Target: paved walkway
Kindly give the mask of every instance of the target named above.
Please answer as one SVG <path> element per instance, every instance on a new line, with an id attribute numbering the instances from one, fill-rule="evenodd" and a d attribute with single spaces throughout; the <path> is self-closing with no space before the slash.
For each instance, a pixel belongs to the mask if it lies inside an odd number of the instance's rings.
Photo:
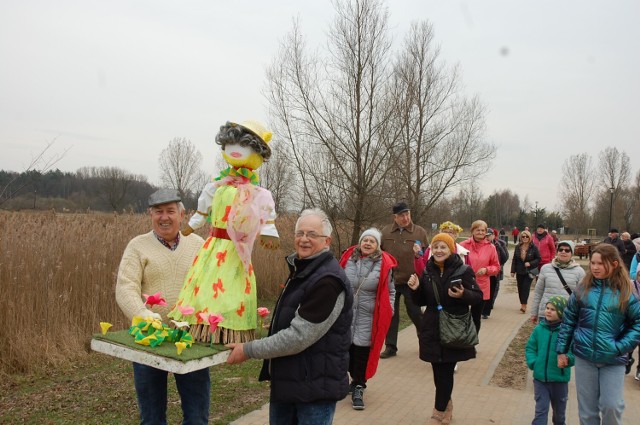
<path id="1" fill-rule="evenodd" d="M 530 424 L 533 417 L 535 404 L 530 372 L 526 390 L 505 389 L 490 385 L 489 382 L 507 347 L 523 323 L 530 316 L 519 313 L 519 303 L 512 279 L 506 278 L 503 284 L 490 319 L 482 321 L 477 359 L 459 363 L 452 399 L 454 404 L 454 425 L 479 425 L 488 424 L 521 425 Z M 399 333 L 399 355 L 388 359 L 381 359 L 377 374 L 369 381 L 365 396 L 366 409 L 361 411 L 352 410 L 350 396 L 338 403 L 334 424 L 364 424 L 368 425 L 383 424 L 425 424 L 430 416 L 434 398 L 434 389 L 430 365 L 418 359 L 418 345 L 414 327 L 410 326 Z M 640 384 L 631 374 L 625 377 L 625 402 L 624 425 L 640 424 Z M 268 404 L 235 421 L 232 425 L 259 425 L 268 424 Z M 578 425 L 576 393 L 572 376 L 567 413 L 567 425 Z"/>

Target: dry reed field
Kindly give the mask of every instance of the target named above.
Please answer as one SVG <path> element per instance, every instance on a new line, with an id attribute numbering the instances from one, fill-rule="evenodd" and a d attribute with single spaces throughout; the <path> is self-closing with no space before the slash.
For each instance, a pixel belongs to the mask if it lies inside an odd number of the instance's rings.
<path id="1" fill-rule="evenodd" d="M 0 211 L 0 338 L 3 342 L 3 351 L 0 361 L 0 374 L 33 373 L 62 366 L 67 366 L 87 355 L 91 335 L 99 331 L 99 321 L 113 322 L 114 329 L 123 329 L 129 326 L 115 301 L 115 285 L 118 266 L 126 245 L 134 236 L 150 231 L 152 225 L 147 214 L 61 214 L 53 212 L 16 212 Z M 267 252 L 256 244 L 253 262 L 257 278 L 259 299 L 274 299 L 288 273 L 282 257 L 293 251 L 293 235 L 294 217 L 278 218 L 277 225 L 281 238 L 281 249 Z M 200 233 L 203 237 L 208 229 L 201 229 Z"/>

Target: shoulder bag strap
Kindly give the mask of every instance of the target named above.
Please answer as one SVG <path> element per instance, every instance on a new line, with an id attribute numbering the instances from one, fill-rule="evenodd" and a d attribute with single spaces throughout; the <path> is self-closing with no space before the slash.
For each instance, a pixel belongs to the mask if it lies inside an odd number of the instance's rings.
<path id="1" fill-rule="evenodd" d="M 567 291 L 570 296 L 572 293 L 571 289 L 569 288 L 560 271 L 559 268 L 555 267 L 553 267 L 561 281 L 565 290 Z"/>
<path id="2" fill-rule="evenodd" d="M 442 307 L 439 296 L 439 292 L 434 280 L 430 278 L 431 281 L 433 286 L 434 294 L 437 304 L 437 310 L 440 311 L 444 308 Z"/>

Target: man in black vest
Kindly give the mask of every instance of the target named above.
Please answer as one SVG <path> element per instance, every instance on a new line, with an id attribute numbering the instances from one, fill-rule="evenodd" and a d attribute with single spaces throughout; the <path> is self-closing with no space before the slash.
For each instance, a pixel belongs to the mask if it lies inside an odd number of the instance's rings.
<path id="1" fill-rule="evenodd" d="M 259 380 L 271 380 L 269 417 L 272 424 L 310 423 L 331 425 L 337 402 L 347 395 L 349 388 L 348 376 L 349 348 L 351 343 L 352 297 L 351 287 L 342 268 L 329 250 L 331 238 L 332 227 L 325 213 L 318 209 L 304 210 L 296 223 L 294 244 L 296 252 L 287 258 L 290 274 L 276 305 L 268 337 L 242 344 L 227 344 L 232 351 L 226 363 L 232 364 L 240 363 L 250 358 L 265 359 Z"/>

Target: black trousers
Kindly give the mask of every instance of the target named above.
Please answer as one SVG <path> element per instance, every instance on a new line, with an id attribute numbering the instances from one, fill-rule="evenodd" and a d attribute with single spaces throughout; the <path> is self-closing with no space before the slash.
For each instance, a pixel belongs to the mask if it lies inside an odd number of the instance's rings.
<path id="1" fill-rule="evenodd" d="M 406 309 L 409 316 L 418 331 L 420 325 L 421 311 L 420 307 L 413 303 L 411 296 L 411 290 L 407 284 L 395 284 L 395 291 L 394 313 L 386 336 L 385 343 L 387 347 L 391 347 L 392 349 L 397 350 L 397 341 L 399 325 L 400 301 L 400 296 L 403 296 Z"/>
<path id="2" fill-rule="evenodd" d="M 529 275 L 528 273 L 522 274 L 517 273 L 516 276 L 518 293 L 521 304 L 527 304 L 533 279 Z"/>
<path id="3" fill-rule="evenodd" d="M 350 356 L 349 361 L 349 373 L 351 377 L 351 383 L 355 386 L 359 385 L 366 389 L 366 369 L 370 353 L 370 347 L 356 346 L 358 345 L 351 344 L 349 352 Z"/>
<path id="4" fill-rule="evenodd" d="M 483 308 L 482 315 L 490 316 L 492 310 L 496 299 L 499 288 L 499 282 L 497 276 L 490 276 L 490 299 L 485 302 Z"/>
<path id="5" fill-rule="evenodd" d="M 451 398 L 454 382 L 454 371 L 456 363 L 452 362 L 453 363 L 431 363 L 433 373 L 433 377 L 436 390 L 435 393 L 435 403 L 434 407 L 441 412 L 445 411 L 448 403 Z"/>
<path id="6" fill-rule="evenodd" d="M 489 302 L 489 300 L 485 301 L 484 300 L 479 303 L 472 306 L 470 310 L 471 312 L 472 319 L 476 328 L 477 333 L 479 334 L 480 329 L 481 325 L 481 316 L 484 309 L 484 307 L 485 303 Z"/>

